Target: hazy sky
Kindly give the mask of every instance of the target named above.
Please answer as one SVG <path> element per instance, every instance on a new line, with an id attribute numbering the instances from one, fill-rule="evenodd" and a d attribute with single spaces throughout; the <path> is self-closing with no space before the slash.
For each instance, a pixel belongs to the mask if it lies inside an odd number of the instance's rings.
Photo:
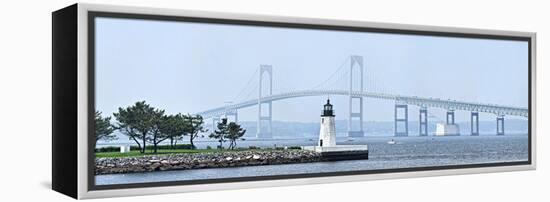
<path id="1" fill-rule="evenodd" d="M 110 114 L 122 106 L 127 106 L 141 100 L 145 100 L 154 106 L 166 109 L 170 113 L 193 113 L 221 106 L 228 101 L 236 102 L 257 97 L 258 69 L 260 64 L 273 65 L 273 93 L 289 90 L 310 89 L 326 80 L 342 65 L 341 73 L 349 69 L 349 55 L 364 56 L 366 90 L 399 94 L 526 107 L 528 103 L 528 83 L 527 78 L 528 42 L 389 34 L 245 26 L 105 18 L 98 18 L 96 22 L 96 108 L 106 114 Z M 317 96 L 278 101 L 273 103 L 274 120 L 317 121 L 327 96 Z M 365 121 L 384 121 L 393 120 L 393 101 L 365 99 Z M 338 119 L 346 119 L 348 111 L 347 96 L 330 96 Z M 257 113 L 256 106 L 239 111 L 240 120 L 255 120 Z M 348 81 L 343 79 L 333 79 L 327 84 L 336 89 L 347 89 Z M 469 120 L 468 112 L 457 112 L 457 121 Z M 410 107 L 410 120 L 416 120 L 418 116 L 417 107 Z M 431 114 L 442 119 L 445 117 L 442 110 L 430 109 Z M 483 115 L 480 120 L 494 120 L 494 115 Z M 344 74 L 337 74 L 332 78 L 338 78 Z"/>

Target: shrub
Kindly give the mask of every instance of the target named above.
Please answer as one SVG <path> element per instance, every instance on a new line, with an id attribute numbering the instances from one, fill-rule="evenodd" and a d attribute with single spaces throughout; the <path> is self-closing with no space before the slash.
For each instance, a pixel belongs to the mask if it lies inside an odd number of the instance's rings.
<path id="1" fill-rule="evenodd" d="M 301 147 L 299 146 L 291 146 L 286 148 L 296 150 L 301 150 Z"/>
<path id="2" fill-rule="evenodd" d="M 206 149 L 211 150 L 213 148 L 210 146 L 206 146 Z"/>
<path id="3" fill-rule="evenodd" d="M 120 147 L 110 146 L 107 147 L 97 148 L 96 147 L 95 152 L 116 152 L 120 151 Z"/>
<path id="4" fill-rule="evenodd" d="M 249 146 L 249 149 L 253 150 L 256 149 L 261 149 L 259 147 L 255 146 Z"/>
<path id="5" fill-rule="evenodd" d="M 196 149 L 190 144 L 177 144 L 179 145 L 174 145 L 173 149 L 170 145 L 159 145 L 158 144 L 157 149 L 163 150 L 178 149 Z M 153 145 L 148 145 L 147 147 L 146 145 L 146 150 L 150 150 L 154 149 Z M 139 147 L 135 146 L 136 150 L 138 150 L 138 148 Z M 132 147 L 131 149 L 133 149 Z"/>

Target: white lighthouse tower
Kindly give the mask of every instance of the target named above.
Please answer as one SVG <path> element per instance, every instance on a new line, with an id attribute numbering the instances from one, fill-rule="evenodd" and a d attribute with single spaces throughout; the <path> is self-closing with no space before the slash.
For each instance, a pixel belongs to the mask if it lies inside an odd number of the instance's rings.
<path id="1" fill-rule="evenodd" d="M 335 116 L 332 103 L 331 105 L 330 103 L 330 99 L 327 99 L 327 103 L 325 104 L 321 115 L 321 119 L 320 130 L 318 146 L 323 147 L 331 147 L 336 146 L 336 141 L 335 120 Z"/>
<path id="2" fill-rule="evenodd" d="M 321 119 L 319 139 L 317 146 L 302 146 L 302 149 L 315 152 L 320 153 L 322 160 L 330 161 L 343 160 L 347 160 L 368 159 L 368 145 L 336 145 L 335 115 L 333 109 L 333 105 L 331 104 L 329 99 L 327 99 L 327 103 L 325 104 L 321 115 Z"/>

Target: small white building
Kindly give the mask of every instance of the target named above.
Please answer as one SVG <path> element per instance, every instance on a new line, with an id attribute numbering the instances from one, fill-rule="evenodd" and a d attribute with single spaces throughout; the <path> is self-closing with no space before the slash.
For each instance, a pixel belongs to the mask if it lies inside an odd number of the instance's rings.
<path id="1" fill-rule="evenodd" d="M 330 104 L 330 100 L 328 99 L 327 98 L 327 102 L 324 106 L 321 117 L 320 130 L 318 146 L 325 147 L 329 147 L 336 146 L 336 140 L 335 121 L 335 117 L 332 104 Z"/>
<path id="2" fill-rule="evenodd" d="M 460 131 L 459 126 L 458 124 L 453 124 L 437 123 L 436 126 L 436 130 L 435 135 L 438 136 L 456 136 L 460 135 Z"/>
<path id="3" fill-rule="evenodd" d="M 120 146 L 120 153 L 126 153 L 130 152 L 130 150 L 131 146 L 129 145 L 124 145 Z"/>

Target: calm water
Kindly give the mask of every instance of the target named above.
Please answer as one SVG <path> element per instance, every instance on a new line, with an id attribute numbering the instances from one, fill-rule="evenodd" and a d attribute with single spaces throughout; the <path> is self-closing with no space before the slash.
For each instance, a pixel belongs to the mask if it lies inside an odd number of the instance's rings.
<path id="1" fill-rule="evenodd" d="M 356 138 L 349 142 L 346 138 L 338 138 L 338 144 L 369 144 L 369 160 L 361 160 L 279 165 L 258 166 L 188 170 L 141 173 L 102 175 L 96 176 L 96 185 L 118 184 L 188 180 L 222 178 L 293 174 L 298 174 L 343 171 L 368 170 L 433 166 L 456 165 L 486 163 L 524 161 L 528 160 L 528 135 L 510 135 L 504 136 L 483 136 L 473 137 L 467 136 L 445 137 L 404 137 L 400 138 L 390 137 L 376 137 Z M 313 140 L 305 139 L 293 139 L 291 140 L 261 141 L 243 141 L 239 146 L 255 145 L 267 147 L 271 147 L 275 144 L 279 146 L 310 145 L 316 144 Z M 386 143 L 393 138 L 397 143 L 392 145 Z"/>

